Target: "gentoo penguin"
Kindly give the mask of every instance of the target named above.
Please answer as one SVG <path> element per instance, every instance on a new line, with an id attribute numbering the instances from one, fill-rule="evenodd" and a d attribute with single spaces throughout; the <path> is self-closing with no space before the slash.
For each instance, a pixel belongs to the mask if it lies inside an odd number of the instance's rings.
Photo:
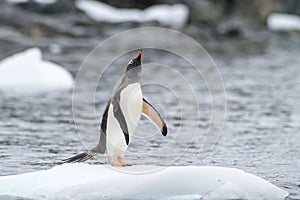
<path id="1" fill-rule="evenodd" d="M 141 61 L 142 51 L 140 51 L 136 57 L 129 62 L 121 83 L 114 92 L 107 105 L 103 114 L 101 124 L 100 139 L 98 145 L 89 151 L 85 152 L 64 160 L 64 162 L 80 162 L 88 160 L 99 154 L 107 153 L 108 159 L 111 165 L 116 166 L 129 166 L 123 161 L 124 154 L 128 147 L 132 135 L 134 134 L 142 114 L 143 114 L 153 122 L 160 130 L 163 136 L 167 136 L 167 126 L 158 112 L 150 103 L 143 98 L 140 81 L 141 79 Z"/>

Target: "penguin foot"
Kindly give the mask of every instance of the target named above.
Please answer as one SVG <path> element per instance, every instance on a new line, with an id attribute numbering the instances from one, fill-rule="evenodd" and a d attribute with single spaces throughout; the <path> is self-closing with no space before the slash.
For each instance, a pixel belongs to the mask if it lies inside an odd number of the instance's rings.
<path id="1" fill-rule="evenodd" d="M 108 158 L 111 165 L 114 166 L 123 167 L 128 166 L 132 166 L 132 164 L 125 163 L 122 157 L 120 156 L 117 157 L 118 162 L 115 161 L 112 156 L 109 156 Z"/>
<path id="2" fill-rule="evenodd" d="M 125 163 L 123 159 L 123 157 L 119 156 L 117 156 L 118 162 L 122 164 L 124 166 L 131 166 L 134 164 Z"/>
<path id="3" fill-rule="evenodd" d="M 111 165 L 113 166 L 122 167 L 129 166 L 125 163 L 113 162 L 112 162 Z"/>

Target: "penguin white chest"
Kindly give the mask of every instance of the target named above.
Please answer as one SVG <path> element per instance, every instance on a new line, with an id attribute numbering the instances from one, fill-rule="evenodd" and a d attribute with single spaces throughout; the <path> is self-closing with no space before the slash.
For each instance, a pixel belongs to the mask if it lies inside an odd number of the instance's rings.
<path id="1" fill-rule="evenodd" d="M 141 87 L 139 83 L 132 83 L 122 90 L 120 94 L 120 106 L 122 111 L 125 118 L 129 133 L 131 135 L 134 133 L 139 121 L 140 121 L 141 116 L 142 112 L 142 106 L 143 100 Z"/>
<path id="2" fill-rule="evenodd" d="M 142 111 L 142 106 L 143 100 L 141 88 L 139 83 L 133 83 L 135 84 L 130 84 L 125 88 L 121 91 L 120 96 L 120 101 L 119 101 L 122 113 L 123 113 L 128 130 L 129 137 L 134 133 L 139 122 L 141 117 Z M 107 134 L 107 151 L 108 155 L 115 156 L 122 156 L 128 147 L 126 143 L 123 131 L 117 119 L 114 114 L 113 110 L 113 106 L 111 103 L 108 111 L 107 128 L 106 132 Z"/>

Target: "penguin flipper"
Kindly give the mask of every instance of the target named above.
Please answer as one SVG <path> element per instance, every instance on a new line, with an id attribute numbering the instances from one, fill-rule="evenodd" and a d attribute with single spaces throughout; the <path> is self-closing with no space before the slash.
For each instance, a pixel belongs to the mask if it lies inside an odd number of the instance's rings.
<path id="1" fill-rule="evenodd" d="M 113 111 L 114 115 L 118 122 L 123 132 L 127 146 L 129 143 L 129 134 L 128 129 L 125 118 L 120 106 L 119 97 L 118 99 L 114 99 L 112 102 L 113 107 Z"/>
<path id="2" fill-rule="evenodd" d="M 150 103 L 143 98 L 143 102 L 142 113 L 154 123 L 160 130 L 163 136 L 166 136 L 167 134 L 167 128 L 166 124 L 159 113 L 158 112 Z"/>

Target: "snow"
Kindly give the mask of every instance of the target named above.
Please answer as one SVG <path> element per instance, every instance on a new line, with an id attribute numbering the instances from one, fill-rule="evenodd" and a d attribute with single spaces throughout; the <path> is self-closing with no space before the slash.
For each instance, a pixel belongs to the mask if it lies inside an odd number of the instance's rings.
<path id="1" fill-rule="evenodd" d="M 57 0 L 32 0 L 35 2 L 39 4 L 53 4 L 57 2 Z M 5 0 L 9 3 L 17 4 L 20 3 L 26 3 L 30 1 L 28 0 Z"/>
<path id="2" fill-rule="evenodd" d="M 72 89 L 74 81 L 72 75 L 65 69 L 57 64 L 42 60 L 42 53 L 40 49 L 36 48 L 31 48 L 21 52 L 15 54 L 0 61 L 0 90 L 7 92 L 31 93 L 40 92 L 46 92 L 51 90 Z"/>
<path id="3" fill-rule="evenodd" d="M 48 170 L 34 172 L 17 175 L 5 176 L 0 177 L 0 197 L 5 195 L 12 196 L 17 196 L 22 198 L 45 199 L 140 199 L 197 199 L 202 198 L 208 200 L 219 199 L 265 199 L 269 200 L 284 199 L 289 193 L 256 176 L 238 169 L 208 166 L 170 166 L 163 168 L 160 166 L 153 166 L 139 165 L 122 168 L 116 168 L 106 165 L 92 165 L 80 163 L 60 165 Z M 120 170 L 127 170 L 125 172 Z"/>
<path id="4" fill-rule="evenodd" d="M 52 4 L 56 3 L 57 0 L 33 0 L 37 3 L 42 4 Z"/>
<path id="5" fill-rule="evenodd" d="M 27 0 L 6 0 L 6 2 L 16 4 L 21 3 L 25 3 L 29 1 Z"/>
<path id="6" fill-rule="evenodd" d="M 129 21 L 142 23 L 152 21 L 158 21 L 162 25 L 170 26 L 179 28 L 185 25 L 187 21 L 189 13 L 188 7 L 182 4 L 167 5 L 165 4 L 153 5 L 144 10 L 134 9 L 119 9 L 106 4 L 101 2 L 97 2 L 92 0 L 77 0 L 75 3 L 77 8 L 82 10 L 90 17 L 95 21 L 104 22 L 114 23 L 125 22 Z"/>
<path id="7" fill-rule="evenodd" d="M 288 31 L 295 30 L 300 31 L 300 17 L 296 15 L 287 14 L 281 13 L 274 13 L 270 15 L 267 20 L 267 25 L 270 30 L 279 31 Z"/>

